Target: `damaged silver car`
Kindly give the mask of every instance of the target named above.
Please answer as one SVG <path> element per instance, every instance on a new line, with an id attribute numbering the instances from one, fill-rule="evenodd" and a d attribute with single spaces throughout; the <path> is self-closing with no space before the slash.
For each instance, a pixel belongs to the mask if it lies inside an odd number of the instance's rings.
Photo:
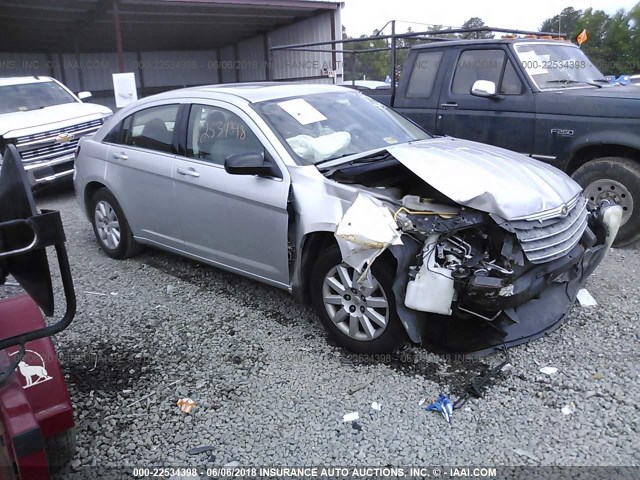
<path id="1" fill-rule="evenodd" d="M 327 331 L 338 344 L 356 352 L 373 353 L 394 351 L 409 340 L 443 350 L 480 353 L 532 340 L 556 327 L 568 312 L 578 292 L 611 245 L 621 221 L 621 207 L 604 202 L 591 210 L 574 181 L 554 167 L 503 149 L 448 137 L 433 137 L 394 111 L 353 90 L 327 85 L 273 84 L 237 84 L 183 89 L 149 97 L 115 113 L 93 137 L 80 140 L 76 161 L 75 185 L 78 199 L 92 224 L 99 245 L 109 257 L 121 259 L 135 254 L 141 245 L 154 246 L 288 290 L 300 301 L 313 303 Z"/>

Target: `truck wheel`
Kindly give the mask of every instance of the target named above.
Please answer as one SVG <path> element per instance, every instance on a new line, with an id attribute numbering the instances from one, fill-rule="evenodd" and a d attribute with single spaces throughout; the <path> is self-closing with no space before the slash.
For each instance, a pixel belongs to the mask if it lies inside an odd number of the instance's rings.
<path id="1" fill-rule="evenodd" d="M 45 450 L 49 466 L 49 470 L 53 473 L 58 471 L 71 461 L 76 451 L 76 432 L 74 427 L 58 434 L 47 438 L 45 441 Z"/>
<path id="2" fill-rule="evenodd" d="M 629 159 L 618 157 L 603 157 L 589 162 L 580 167 L 572 176 L 584 189 L 584 193 L 590 204 L 596 205 L 604 199 L 608 199 L 623 207 L 622 225 L 614 242 L 614 246 L 623 246 L 632 243 L 640 238 L 640 164 Z"/>
<path id="3" fill-rule="evenodd" d="M 111 192 L 105 188 L 103 188 L 95 192 L 91 200 L 91 216 L 94 233 L 100 246 L 109 257 L 116 259 L 125 259 L 130 257 L 139 252 L 141 247 L 134 239 L 130 228 L 122 209 Z"/>
<path id="4" fill-rule="evenodd" d="M 338 345 L 356 353 L 368 354 L 393 352 L 405 344 L 407 340 L 406 332 L 398 317 L 395 306 L 395 298 L 392 288 L 395 269 L 382 257 L 378 258 L 372 266 L 372 284 L 366 288 L 356 283 L 358 275 L 353 268 L 342 262 L 342 258 L 338 246 L 333 246 L 321 254 L 313 270 L 310 285 L 313 304 L 327 332 Z"/>

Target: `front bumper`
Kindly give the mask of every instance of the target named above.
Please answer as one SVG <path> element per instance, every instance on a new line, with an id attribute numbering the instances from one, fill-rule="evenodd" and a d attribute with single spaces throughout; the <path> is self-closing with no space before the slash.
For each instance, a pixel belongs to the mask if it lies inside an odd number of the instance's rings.
<path id="1" fill-rule="evenodd" d="M 74 171 L 74 154 L 71 154 L 41 162 L 24 163 L 24 168 L 27 174 L 31 186 L 47 183 L 72 176 Z"/>
<path id="2" fill-rule="evenodd" d="M 476 357 L 485 355 L 499 349 L 525 343 L 536 339 L 560 326 L 574 303 L 578 292 L 585 284 L 589 276 L 601 262 L 613 241 L 620 225 L 622 209 L 618 206 L 604 206 L 590 224 L 580 242 L 565 256 L 551 262 L 537 266 L 520 277 L 513 283 L 514 289 L 512 296 L 478 299 L 476 305 L 483 311 L 501 312 L 493 318 L 482 319 L 478 316 L 451 316 L 431 315 L 420 323 L 419 334 L 421 343 L 436 351 L 463 353 Z"/>

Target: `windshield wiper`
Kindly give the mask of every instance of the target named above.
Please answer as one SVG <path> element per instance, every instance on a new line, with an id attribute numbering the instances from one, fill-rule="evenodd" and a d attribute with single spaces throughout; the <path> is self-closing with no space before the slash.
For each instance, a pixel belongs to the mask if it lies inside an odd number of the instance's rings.
<path id="1" fill-rule="evenodd" d="M 333 167 L 337 170 L 339 168 L 344 168 L 344 166 L 354 166 L 373 162 L 386 159 L 392 155 L 389 152 L 385 150 L 379 151 L 342 163 L 338 163 L 337 165 L 327 165 L 324 169 L 329 169 Z M 344 155 L 340 157 L 322 161 L 315 164 L 315 166 L 322 170 L 321 164 L 331 162 L 338 160 L 343 157 L 351 156 L 355 154 L 350 154 L 348 155 Z"/>
<path id="2" fill-rule="evenodd" d="M 566 79 L 562 80 L 560 79 L 556 79 L 554 80 L 549 80 L 544 83 L 546 83 L 550 84 L 551 83 L 574 84 L 584 84 L 597 87 L 598 88 L 602 88 L 602 85 L 596 83 L 585 81 L 581 81 L 570 79 Z"/>

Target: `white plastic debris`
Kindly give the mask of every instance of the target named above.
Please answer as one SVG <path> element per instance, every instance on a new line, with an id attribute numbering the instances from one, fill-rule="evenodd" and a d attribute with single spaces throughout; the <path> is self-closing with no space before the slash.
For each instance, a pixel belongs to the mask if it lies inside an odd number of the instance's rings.
<path id="1" fill-rule="evenodd" d="M 564 415 L 570 415 L 574 413 L 576 408 L 575 404 L 574 402 L 570 402 L 570 403 L 564 406 L 561 410 Z"/>
<path id="2" fill-rule="evenodd" d="M 343 422 L 348 422 L 355 421 L 359 419 L 359 413 L 357 412 L 350 412 L 352 413 L 345 414 L 343 417 Z"/>
<path id="3" fill-rule="evenodd" d="M 540 369 L 541 374 L 542 373 L 550 376 L 556 374 L 558 370 L 558 368 L 554 367 L 543 367 L 541 368 Z"/>
<path id="4" fill-rule="evenodd" d="M 373 403 L 372 401 L 371 407 L 372 409 L 377 411 L 381 411 L 382 407 L 382 404 L 374 401 Z"/>
<path id="5" fill-rule="evenodd" d="M 502 372 L 509 372 L 513 370 L 514 368 L 512 364 L 508 363 L 506 363 L 501 369 Z"/>
<path id="6" fill-rule="evenodd" d="M 581 306 L 596 306 L 597 302 L 588 290 L 583 288 L 579 290 L 577 294 L 577 298 Z"/>
<path id="7" fill-rule="evenodd" d="M 170 295 L 174 293 L 175 289 L 175 286 L 171 285 L 167 285 L 166 289 L 166 293 Z"/>
<path id="8" fill-rule="evenodd" d="M 389 209 L 378 201 L 362 194 L 358 194 L 355 201 L 346 212 L 338 226 L 335 235 L 345 262 L 357 270 L 362 271 L 365 265 L 370 265 L 388 246 L 402 244 L 401 234 Z"/>

